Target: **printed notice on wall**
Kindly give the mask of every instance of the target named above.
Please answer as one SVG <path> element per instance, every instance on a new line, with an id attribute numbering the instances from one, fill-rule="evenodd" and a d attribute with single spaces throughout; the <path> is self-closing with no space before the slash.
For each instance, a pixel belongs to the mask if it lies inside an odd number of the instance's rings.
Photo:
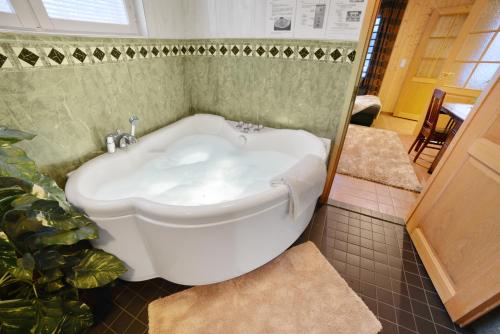
<path id="1" fill-rule="evenodd" d="M 266 31 L 268 36 L 273 36 L 290 37 L 294 35 L 295 16 L 296 4 L 296 0 L 267 0 L 267 27 Z"/>
<path id="2" fill-rule="evenodd" d="M 295 37 L 304 38 L 322 38 L 325 34 L 327 15 L 330 0 L 297 0 L 297 7 L 296 20 L 297 18 Z"/>
<path id="3" fill-rule="evenodd" d="M 357 41 L 358 40 L 368 0 L 267 0 L 266 33 L 268 37 L 276 37 L 291 38 L 289 37 L 320 39 L 351 40 Z"/>
<path id="4" fill-rule="evenodd" d="M 329 39 L 352 40 L 358 40 L 363 19 L 366 7 L 366 0 L 331 0 L 331 8 L 330 8 L 327 22 L 326 35 L 325 37 Z"/>

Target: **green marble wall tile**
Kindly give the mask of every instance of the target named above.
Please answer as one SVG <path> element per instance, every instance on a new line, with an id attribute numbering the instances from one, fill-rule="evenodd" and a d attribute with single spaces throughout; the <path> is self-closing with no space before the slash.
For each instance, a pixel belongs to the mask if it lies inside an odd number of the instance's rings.
<path id="1" fill-rule="evenodd" d="M 104 140 L 105 135 L 118 129 L 129 131 L 128 119 L 133 113 L 139 117 L 138 134 L 142 135 L 166 125 L 189 114 L 189 100 L 185 90 L 183 60 L 179 58 L 161 58 L 127 62 L 107 63 L 85 66 L 63 66 L 0 72 L 0 118 L 2 124 L 38 134 L 36 138 L 22 145 L 35 160 L 42 170 L 56 179 L 62 185 L 66 178 L 66 174 L 91 158 L 105 151 Z"/>
<path id="2" fill-rule="evenodd" d="M 342 107 L 351 94 L 345 88 L 353 68 L 345 54 L 355 48 L 355 43 L 338 41 L 261 40 L 252 39 L 224 40 L 164 40 L 133 38 L 109 38 L 0 33 L 0 51 L 14 65 L 8 68 L 0 66 L 0 123 L 38 134 L 35 140 L 21 144 L 36 161 L 43 171 L 51 175 L 62 185 L 67 173 L 91 158 L 104 152 L 104 135 L 117 129 L 129 131 L 128 117 L 134 113 L 140 118 L 138 134 L 143 135 L 193 113 L 205 112 L 221 115 L 232 120 L 244 120 L 273 127 L 304 129 L 324 137 L 333 138 L 336 134 Z M 137 55 L 131 60 L 124 54 L 129 45 L 139 48 L 144 45 L 150 51 L 154 45 L 159 49 L 176 45 L 210 46 L 237 45 L 241 51 L 247 45 L 251 46 L 252 52 L 249 57 L 229 55 L 210 56 L 196 52 L 189 56 L 157 54 L 157 59 L 150 52 L 145 60 Z M 311 53 L 304 59 L 299 59 L 297 51 L 304 46 L 312 53 L 319 47 L 328 52 L 339 48 L 344 56 L 336 60 L 315 59 Z M 41 56 L 39 66 L 32 68 L 18 59 L 16 47 L 30 47 Z M 256 56 L 255 49 L 261 44 L 268 50 L 275 45 L 280 51 L 276 58 Z M 61 65 L 49 60 L 47 48 L 60 49 L 67 57 Z M 90 56 L 84 64 L 71 55 L 77 46 Z M 102 63 L 91 55 L 93 47 L 102 47 L 106 54 Z M 294 50 L 293 58 L 285 59 L 282 52 L 289 47 Z M 113 46 L 122 53 L 116 62 L 111 55 Z"/>
<path id="3" fill-rule="evenodd" d="M 305 129 L 323 137 L 333 138 L 336 132 L 337 120 L 345 99 L 351 96 L 345 90 L 345 86 L 351 74 L 352 66 L 348 64 L 337 64 L 301 61 L 291 62 L 287 60 L 272 59 L 262 60 L 257 58 L 237 57 L 227 58 L 188 58 L 186 65 L 186 80 L 189 88 L 192 112 L 208 112 L 221 115 L 229 119 L 256 122 L 272 127 Z"/>

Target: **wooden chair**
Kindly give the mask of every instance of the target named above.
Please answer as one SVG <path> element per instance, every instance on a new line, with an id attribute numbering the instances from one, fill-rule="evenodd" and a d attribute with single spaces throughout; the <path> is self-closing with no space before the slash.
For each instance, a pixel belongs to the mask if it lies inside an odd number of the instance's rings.
<path id="1" fill-rule="evenodd" d="M 433 93 L 431 101 L 428 108 L 424 122 L 420 131 L 408 152 L 408 155 L 414 147 L 417 153 L 413 160 L 415 162 L 424 149 L 427 147 L 434 149 L 440 149 L 444 143 L 449 132 L 452 126 L 449 121 L 444 130 L 438 131 L 436 129 L 440 112 L 446 93 L 439 89 L 435 89 Z M 430 144 L 434 145 L 436 146 L 430 146 Z"/>

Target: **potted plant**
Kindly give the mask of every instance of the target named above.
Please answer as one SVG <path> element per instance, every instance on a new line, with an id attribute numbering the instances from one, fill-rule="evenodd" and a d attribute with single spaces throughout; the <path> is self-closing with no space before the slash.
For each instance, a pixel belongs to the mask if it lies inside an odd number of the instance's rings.
<path id="1" fill-rule="evenodd" d="M 13 145 L 20 141 L 35 138 L 32 134 L 0 126 L 0 333 L 78 333 L 91 326 L 94 321 L 90 307 L 80 300 L 79 295 L 82 289 L 91 289 L 110 284 L 126 271 L 124 264 L 114 256 L 101 250 L 92 248 L 87 240 L 98 239 L 98 227 L 86 215 L 68 203 L 63 192 L 52 179 L 38 172 L 35 162 L 29 158 L 23 150 Z"/>

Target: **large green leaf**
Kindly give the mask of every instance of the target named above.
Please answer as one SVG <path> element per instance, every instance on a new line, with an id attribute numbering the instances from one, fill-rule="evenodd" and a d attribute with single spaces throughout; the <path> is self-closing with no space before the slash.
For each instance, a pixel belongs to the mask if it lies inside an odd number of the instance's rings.
<path id="1" fill-rule="evenodd" d="M 37 322 L 34 328 L 33 332 L 42 334 L 63 333 L 73 334 L 80 333 L 93 324 L 93 317 L 89 307 L 85 304 L 76 300 L 66 300 L 58 295 L 50 298 L 38 300 L 36 304 L 37 314 Z"/>
<path id="2" fill-rule="evenodd" d="M 54 296 L 46 299 L 37 299 L 27 300 L 19 299 L 0 301 L 0 332 L 7 334 L 22 334 L 26 333 L 41 334 L 49 334 L 60 333 L 75 334 L 80 333 L 92 325 L 93 321 L 92 313 L 87 305 L 77 300 L 66 300 L 58 296 Z"/>
<path id="3" fill-rule="evenodd" d="M 55 201 L 40 200 L 33 203 L 35 207 L 41 208 L 41 203 L 49 203 L 46 208 L 50 212 L 46 212 L 36 209 L 30 207 L 26 209 L 12 209 L 5 214 L 3 220 L 0 225 L 10 239 L 13 240 L 17 248 L 25 251 L 29 250 L 34 251 L 37 249 L 53 245 L 71 245 L 83 240 L 90 240 L 98 238 L 98 229 L 95 223 L 84 216 L 78 214 L 73 216 L 62 211 L 58 212 L 49 205 Z"/>
<path id="4" fill-rule="evenodd" d="M 20 195 L 25 194 L 25 191 L 21 189 L 21 188 L 17 186 L 13 186 L 13 187 L 0 188 L 0 199 L 7 197 L 16 195 Z"/>
<path id="5" fill-rule="evenodd" d="M 30 253 L 25 253 L 22 258 L 18 258 L 17 261 L 17 266 L 10 271 L 14 277 L 15 277 L 20 280 L 32 281 L 33 273 L 35 265 L 35 261 L 33 257 Z"/>
<path id="6" fill-rule="evenodd" d="M 94 224 L 85 226 L 75 229 L 67 231 L 60 231 L 52 229 L 38 232 L 27 237 L 24 242 L 29 249 L 38 249 L 49 246 L 56 245 L 72 245 L 82 240 L 92 240 L 98 238 L 98 231 L 97 226 Z"/>
<path id="7" fill-rule="evenodd" d="M 0 189 L 0 221 L 1 221 L 5 213 L 12 208 L 12 203 L 19 199 L 20 197 L 25 196 L 23 190 L 16 186 L 13 187 L 3 188 Z"/>
<path id="8" fill-rule="evenodd" d="M 40 174 L 39 173 L 39 177 L 35 181 L 35 185 L 34 189 L 37 189 L 36 185 L 43 189 L 45 194 L 45 198 L 57 201 L 62 208 L 67 211 L 72 211 L 71 205 L 67 202 L 66 197 L 64 192 L 57 184 L 54 180 L 44 175 Z"/>
<path id="9" fill-rule="evenodd" d="M 30 333 L 32 328 L 35 326 L 37 312 L 33 300 L 14 299 L 12 300 L 0 300 L 0 333 L 9 334 Z"/>
<path id="10" fill-rule="evenodd" d="M 0 146 L 0 176 L 6 176 L 19 178 L 25 180 L 32 180 L 37 177 L 39 173 L 36 166 L 35 162 L 29 158 L 23 150 L 19 148 L 6 145 L 8 146 Z"/>
<path id="11" fill-rule="evenodd" d="M 37 281 L 37 284 L 42 285 L 48 283 L 53 282 L 63 277 L 63 272 L 58 268 L 54 268 L 56 269 L 45 270 L 40 272 L 40 276 Z"/>
<path id="12" fill-rule="evenodd" d="M 41 271 L 47 271 L 55 269 L 61 267 L 65 263 L 64 258 L 57 249 L 49 249 L 45 248 L 47 249 L 42 249 L 37 251 L 33 253 L 35 260 L 36 268 Z"/>
<path id="13" fill-rule="evenodd" d="M 77 288 L 82 289 L 96 288 L 107 284 L 115 280 L 122 274 L 126 272 L 127 270 L 123 263 L 114 256 L 101 250 L 93 249 L 86 249 L 81 252 L 81 261 L 67 274 L 66 279 L 68 283 Z"/>
<path id="14" fill-rule="evenodd" d="M 52 179 L 38 172 L 35 162 L 30 159 L 23 150 L 11 145 L 25 139 L 32 139 L 34 135 L 0 127 L 0 273 L 8 273 L 3 280 L 0 299 L 0 333 L 71 333 L 79 333 L 92 324 L 92 315 L 88 306 L 78 301 L 78 288 L 91 288 L 105 285 L 113 281 L 126 271 L 125 265 L 114 256 L 99 250 L 83 249 L 76 244 L 80 241 L 98 238 L 98 227 L 81 212 L 69 204 L 62 189 Z M 18 254 L 25 254 L 20 259 Z"/>
<path id="15" fill-rule="evenodd" d="M 13 246 L 7 236 L 3 231 L 0 231 L 0 275 L 3 275 L 7 271 L 9 271 L 16 267 L 17 263 L 17 257 Z"/>
<path id="16" fill-rule="evenodd" d="M 33 187 L 33 183 L 31 181 L 11 176 L 1 176 L 0 174 L 0 188 L 4 189 L 15 188 L 23 190 L 23 192 L 27 193 L 31 193 Z"/>
<path id="17" fill-rule="evenodd" d="M 40 199 L 30 194 L 25 194 L 17 197 L 11 204 L 12 209 L 30 209 L 33 203 L 39 200 Z"/>
<path id="18" fill-rule="evenodd" d="M 4 144 L 4 145 L 8 143 L 9 144 L 15 143 L 24 140 L 29 140 L 33 139 L 36 135 L 19 130 L 7 128 L 7 127 L 0 125 L 0 145 Z"/>
<path id="19" fill-rule="evenodd" d="M 92 313 L 90 309 L 86 304 L 79 301 L 69 300 L 63 300 L 63 308 L 65 315 L 65 320 L 62 325 L 62 333 L 79 333 L 93 324 L 93 317 Z"/>
<path id="20" fill-rule="evenodd" d="M 7 212 L 4 216 L 0 226 L 14 244 L 22 249 L 22 241 L 21 237 L 48 229 L 48 227 L 44 226 L 44 216 L 37 217 L 38 213 L 34 211 L 19 209 L 14 209 Z"/>

